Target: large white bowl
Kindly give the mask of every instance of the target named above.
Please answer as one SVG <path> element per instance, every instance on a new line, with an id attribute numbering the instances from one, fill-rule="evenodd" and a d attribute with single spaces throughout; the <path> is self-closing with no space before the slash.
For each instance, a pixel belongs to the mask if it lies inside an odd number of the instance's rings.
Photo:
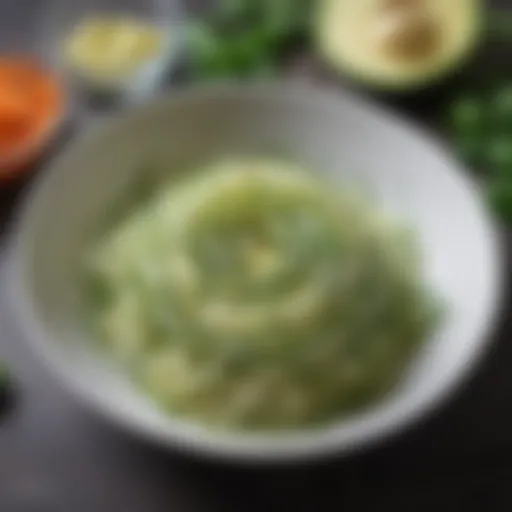
<path id="1" fill-rule="evenodd" d="M 276 461 L 343 453 L 400 430 L 438 404 L 471 369 L 482 350 L 497 307 L 501 270 L 496 238 L 475 186 L 467 179 L 458 164 L 440 146 L 414 126 L 348 93 L 320 91 L 308 86 L 268 85 L 247 87 L 226 86 L 173 94 L 146 104 L 94 131 L 72 144 L 39 181 L 21 216 L 13 257 L 12 302 L 22 328 L 33 347 L 69 387 L 112 420 L 164 445 L 180 446 L 203 454 L 243 461 Z M 78 264 L 91 230 L 99 225 L 114 203 L 143 172 L 152 172 L 151 162 L 166 161 L 158 172 L 174 172 L 214 155 L 244 151 L 279 151 L 298 158 L 312 168 L 338 178 L 370 186 L 379 200 L 417 228 L 425 254 L 427 280 L 446 301 L 448 314 L 445 323 L 420 352 L 396 390 L 376 405 L 345 420 L 321 429 L 270 435 L 216 433 L 178 417 L 164 415 L 144 397 L 96 350 L 82 323 Z"/>

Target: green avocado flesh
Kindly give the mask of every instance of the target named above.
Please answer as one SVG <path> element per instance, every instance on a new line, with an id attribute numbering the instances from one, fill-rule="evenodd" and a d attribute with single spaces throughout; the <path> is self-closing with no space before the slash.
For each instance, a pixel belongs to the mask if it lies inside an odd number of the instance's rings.
<path id="1" fill-rule="evenodd" d="M 318 51 L 328 65 L 350 77 L 376 88 L 394 90 L 414 89 L 430 85 L 457 68 L 468 56 L 478 43 L 483 23 L 482 0 L 320 0 L 316 21 L 316 42 Z"/>
<path id="2" fill-rule="evenodd" d="M 378 399 L 397 382 L 412 354 L 434 326 L 433 301 L 421 284 L 419 258 L 410 233 L 375 211 L 361 197 L 351 191 L 329 186 L 293 164 L 272 159 L 227 159 L 207 166 L 187 179 L 162 188 L 99 241 L 86 257 L 86 271 L 94 329 L 111 355 L 125 366 L 139 386 L 163 409 L 210 426 L 249 429 L 295 428 L 330 421 Z"/>

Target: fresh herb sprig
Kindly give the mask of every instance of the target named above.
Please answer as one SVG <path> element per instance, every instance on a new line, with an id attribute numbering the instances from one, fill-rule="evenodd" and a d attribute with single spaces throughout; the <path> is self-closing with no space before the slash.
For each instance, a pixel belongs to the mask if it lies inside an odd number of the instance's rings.
<path id="1" fill-rule="evenodd" d="M 291 46 L 308 38 L 309 9 L 311 0 L 220 0 L 206 21 L 196 20 L 188 28 L 188 47 L 190 68 L 193 79 L 205 81 L 226 78 L 241 78 L 275 74 L 283 58 Z"/>
<path id="2" fill-rule="evenodd" d="M 450 102 L 448 109 L 448 130 L 456 149 L 468 166 L 481 174 L 484 179 L 490 207 L 505 224 L 512 226 L 512 76 L 509 70 L 488 69 L 483 79 L 481 75 L 467 80 L 471 85 L 458 92 L 456 97 Z M 493 42 L 500 42 L 508 44 L 512 41 L 512 10 L 498 13 L 490 13 L 488 17 L 488 38 Z"/>

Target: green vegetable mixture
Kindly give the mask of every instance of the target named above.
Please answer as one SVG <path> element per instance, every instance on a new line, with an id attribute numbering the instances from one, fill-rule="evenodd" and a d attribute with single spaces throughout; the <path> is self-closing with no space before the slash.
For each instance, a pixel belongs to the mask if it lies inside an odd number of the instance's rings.
<path id="1" fill-rule="evenodd" d="M 420 283 L 420 266 L 410 234 L 371 209 L 365 201 L 351 192 L 329 188 L 298 167 L 279 160 L 261 159 L 229 159 L 209 166 L 181 183 L 168 185 L 98 243 L 87 260 L 87 277 L 95 292 L 92 296 L 94 325 L 109 352 L 129 370 L 139 384 L 161 407 L 209 425 L 240 428 L 266 428 L 297 427 L 327 421 L 374 401 L 397 382 L 411 354 L 423 340 L 434 322 L 432 302 Z"/>

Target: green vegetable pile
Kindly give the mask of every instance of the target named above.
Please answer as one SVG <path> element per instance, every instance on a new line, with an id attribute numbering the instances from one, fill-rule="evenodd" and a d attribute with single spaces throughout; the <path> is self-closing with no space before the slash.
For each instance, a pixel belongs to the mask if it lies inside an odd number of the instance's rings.
<path id="1" fill-rule="evenodd" d="M 196 21 L 190 25 L 188 32 L 188 47 L 190 68 L 192 79 L 205 81 L 228 77 L 235 77 L 239 78 L 271 75 L 275 73 L 291 48 L 307 38 L 310 0 L 219 0 L 205 21 Z"/>
<path id="2" fill-rule="evenodd" d="M 232 159 L 209 165 L 179 185 L 171 183 L 94 247 L 86 264 L 86 278 L 101 284 L 106 292 L 100 304 L 91 296 L 93 325 L 108 351 L 130 371 L 136 383 L 163 408 L 208 425 L 255 429 L 297 427 L 329 421 L 373 402 L 395 385 L 410 357 L 434 327 L 438 314 L 437 304 L 423 285 L 416 243 L 410 232 L 372 209 L 371 205 L 353 193 L 328 187 L 294 164 L 270 159 Z"/>
<path id="3" fill-rule="evenodd" d="M 448 129 L 456 150 L 468 166 L 485 178 L 486 190 L 490 206 L 505 224 L 512 225 L 512 80 L 509 70 L 488 69 L 486 73 L 482 72 L 480 76 L 469 75 L 465 79 L 473 85 L 462 91 L 458 91 L 448 107 Z M 503 13 L 489 17 L 488 38 L 493 42 L 509 44 L 512 39 L 512 15 Z"/>

